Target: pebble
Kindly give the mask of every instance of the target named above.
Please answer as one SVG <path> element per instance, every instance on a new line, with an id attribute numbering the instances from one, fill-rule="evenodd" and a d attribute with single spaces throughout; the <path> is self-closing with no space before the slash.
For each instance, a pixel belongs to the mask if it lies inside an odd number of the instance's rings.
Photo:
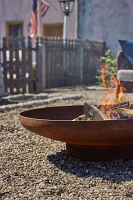
<path id="1" fill-rule="evenodd" d="M 67 200 L 133 200 L 133 159 L 113 161 L 111 162 L 95 162 L 81 161 L 76 158 L 68 157 L 65 150 L 65 145 L 64 143 L 44 138 L 29 131 L 22 127 L 19 121 L 19 113 L 28 108 L 17 108 L 0 114 L 0 156 L 1 160 L 0 165 L 0 199 L 5 200 L 32 200 L 30 199 L 39 200 L 58 200 L 62 199 Z M 68 101 L 59 99 L 53 103 L 52 99 L 48 104 L 42 105 L 39 107 L 52 106 L 60 106 L 69 105 L 80 105 L 87 101 L 88 95 L 94 103 L 101 92 L 88 90 L 80 94 L 82 97 L 76 100 L 69 97 Z M 38 107 L 32 104 L 32 108 L 36 108 Z"/>

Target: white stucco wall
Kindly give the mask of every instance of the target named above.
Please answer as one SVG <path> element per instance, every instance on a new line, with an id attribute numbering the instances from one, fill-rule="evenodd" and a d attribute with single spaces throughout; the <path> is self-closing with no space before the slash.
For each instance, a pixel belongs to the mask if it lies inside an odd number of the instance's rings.
<path id="1" fill-rule="evenodd" d="M 0 36 L 1 38 L 5 36 L 6 36 L 6 22 L 15 21 L 23 21 L 24 23 L 23 32 L 24 36 L 28 36 L 28 23 L 29 23 L 32 6 L 32 0 L 0 0 L 0 13 L 1 11 L 0 18 L 0 25 L 1 29 L 0 32 Z M 58 0 L 46 0 L 50 5 L 50 7 L 48 11 L 42 20 L 42 23 L 45 24 L 59 23 L 63 23 L 64 19 L 64 14 L 61 12 Z M 75 13 L 75 9 L 74 12 L 70 15 L 69 20 L 69 35 L 71 38 L 75 37 L 76 33 L 75 32 L 75 17 L 74 19 Z"/>
<path id="2" fill-rule="evenodd" d="M 79 0 L 79 1 L 81 5 L 82 9 L 79 8 L 80 12 L 80 20 L 79 24 L 80 28 L 79 36 L 84 38 L 85 37 L 86 37 L 85 33 L 82 32 L 83 28 L 83 24 L 85 28 L 86 26 L 87 37 L 88 39 L 93 40 L 101 40 L 106 42 L 107 46 L 107 48 L 111 49 L 112 53 L 115 55 L 120 50 L 121 50 L 120 46 L 118 42 L 118 39 L 124 39 L 133 40 L 133 0 Z M 86 13 L 85 9 L 86 7 L 86 2 L 89 2 L 88 6 L 89 8 L 87 21 L 85 20 L 85 16 L 86 17 L 84 13 Z"/>

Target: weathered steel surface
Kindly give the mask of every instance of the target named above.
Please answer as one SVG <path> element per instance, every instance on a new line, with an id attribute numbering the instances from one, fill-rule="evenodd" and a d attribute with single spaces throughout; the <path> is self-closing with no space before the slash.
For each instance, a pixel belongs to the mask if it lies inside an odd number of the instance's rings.
<path id="1" fill-rule="evenodd" d="M 69 143 L 75 144 L 90 145 L 104 145 L 111 144 L 109 145 L 133 144 L 133 119 L 125 120 L 116 120 L 94 121 L 72 121 L 75 117 L 81 115 L 83 112 L 83 106 L 65 106 L 63 107 L 51 107 L 36 109 L 31 110 L 20 113 L 20 121 L 24 127 L 31 131 L 46 137 L 64 142 Z"/>
<path id="2" fill-rule="evenodd" d="M 20 121 L 23 126 L 30 131 L 48 138 L 60 141 L 65 142 L 70 145 L 78 145 L 79 149 L 82 146 L 88 146 L 88 148 L 92 147 L 99 147 L 104 149 L 109 148 L 112 146 L 125 149 L 124 153 L 118 153 L 122 156 L 128 156 L 128 152 L 133 155 L 133 151 L 129 150 L 127 153 L 127 146 L 133 147 L 133 119 L 125 120 L 115 120 L 93 121 L 71 121 L 75 118 L 83 113 L 83 106 L 65 106 L 63 107 L 50 107 L 30 110 L 20 113 Z M 107 159 L 107 154 L 105 151 L 105 156 Z M 86 151 L 86 159 L 88 153 Z M 115 150 L 112 150 L 113 155 Z M 72 151 L 70 150 L 71 154 L 73 155 Z M 78 157 L 78 152 L 77 155 Z M 114 157 L 115 159 L 115 154 Z"/>
<path id="3" fill-rule="evenodd" d="M 106 161 L 117 160 L 123 158 L 128 158 L 133 157 L 133 145 L 108 145 L 100 146 L 96 145 L 91 146 L 87 145 L 78 145 L 66 144 L 66 150 L 68 155 L 75 157 L 77 157 L 82 160 L 97 161 Z"/>

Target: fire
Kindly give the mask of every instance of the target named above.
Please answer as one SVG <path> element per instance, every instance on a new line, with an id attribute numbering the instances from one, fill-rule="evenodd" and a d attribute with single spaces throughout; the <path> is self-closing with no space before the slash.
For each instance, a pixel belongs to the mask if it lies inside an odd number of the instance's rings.
<path id="1" fill-rule="evenodd" d="M 124 99 L 124 93 L 126 90 L 123 86 L 122 88 L 120 81 L 116 79 L 116 78 L 112 73 L 112 78 L 114 85 L 115 86 L 114 91 L 116 95 L 116 97 L 118 101 L 118 103 L 121 103 Z"/>
<path id="2" fill-rule="evenodd" d="M 103 84 L 105 89 L 104 93 L 104 97 L 100 97 L 99 100 L 99 104 L 101 105 L 101 109 L 107 109 L 106 115 L 111 118 L 119 118 L 119 115 L 115 109 L 115 111 L 109 108 L 112 107 L 116 104 L 118 104 L 124 101 L 125 100 L 124 93 L 126 90 L 121 84 L 119 80 L 118 81 L 112 72 L 111 74 L 111 78 L 110 82 L 106 80 L 108 79 L 107 78 L 106 69 L 110 67 L 105 64 L 102 64 L 101 69 L 101 76 Z"/>
<path id="3" fill-rule="evenodd" d="M 105 88 L 109 86 L 106 79 L 106 69 L 110 67 L 105 64 L 102 64 L 101 69 L 101 75 L 103 84 Z"/>
<path id="4" fill-rule="evenodd" d="M 112 109 L 109 109 L 106 114 L 109 118 L 114 119 L 120 118 L 120 116 L 116 110 L 113 111 Z"/>

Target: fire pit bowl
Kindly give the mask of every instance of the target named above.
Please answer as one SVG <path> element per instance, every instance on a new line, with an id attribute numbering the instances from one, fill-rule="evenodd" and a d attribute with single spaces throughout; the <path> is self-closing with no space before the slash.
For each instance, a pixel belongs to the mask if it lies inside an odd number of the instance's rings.
<path id="1" fill-rule="evenodd" d="M 60 141 L 66 143 L 66 151 L 69 156 L 73 156 L 77 157 L 82 160 L 97 161 L 107 161 L 120 159 L 122 158 L 133 157 L 133 119 L 123 120 L 115 120 L 93 121 L 71 121 L 75 118 L 83 114 L 83 106 L 81 105 L 79 106 L 71 106 L 53 107 L 49 107 L 37 109 L 28 110 L 20 113 L 20 116 L 19 116 L 21 124 L 28 130 L 35 133 L 48 138 Z"/>

